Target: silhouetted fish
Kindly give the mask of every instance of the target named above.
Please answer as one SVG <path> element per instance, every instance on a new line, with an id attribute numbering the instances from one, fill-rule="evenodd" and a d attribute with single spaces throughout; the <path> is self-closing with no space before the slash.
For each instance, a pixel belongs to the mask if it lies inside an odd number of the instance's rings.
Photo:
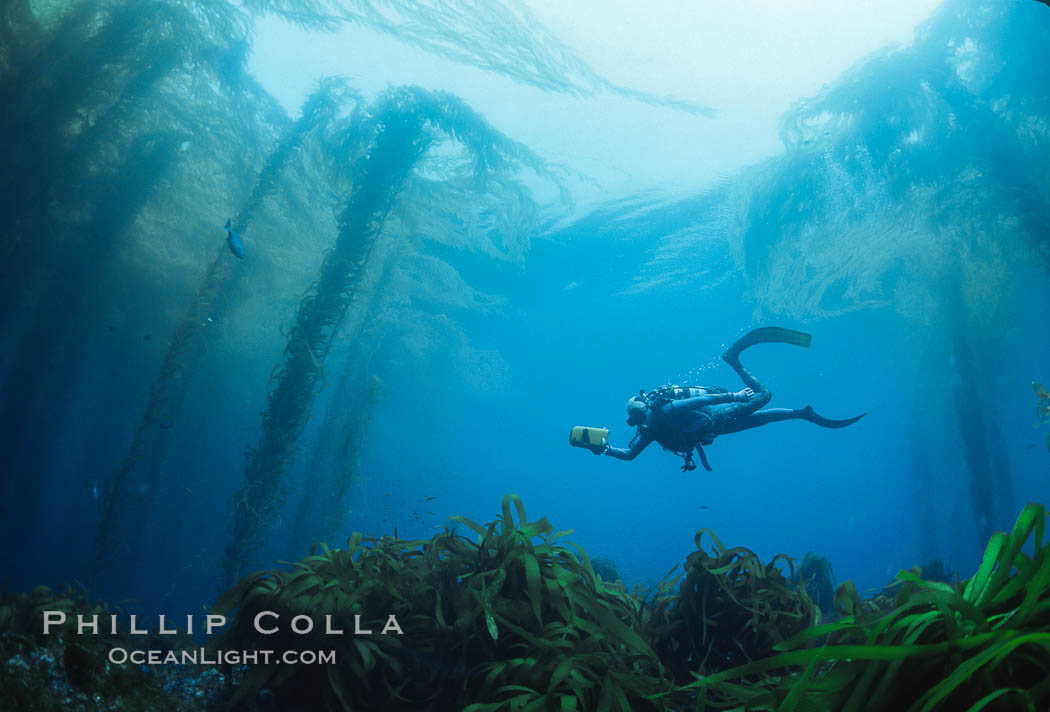
<path id="1" fill-rule="evenodd" d="M 241 236 L 232 227 L 231 221 L 229 218 L 224 227 L 228 234 L 227 242 L 231 251 L 237 258 L 242 259 L 246 256 L 245 248 Z"/>
<path id="2" fill-rule="evenodd" d="M 172 428 L 174 424 L 172 420 L 163 420 L 159 425 L 160 429 L 166 430 Z"/>

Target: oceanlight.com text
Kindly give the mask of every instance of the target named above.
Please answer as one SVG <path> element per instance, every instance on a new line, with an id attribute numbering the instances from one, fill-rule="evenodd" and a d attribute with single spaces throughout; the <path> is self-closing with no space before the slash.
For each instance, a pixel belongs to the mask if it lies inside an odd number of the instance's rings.
<path id="1" fill-rule="evenodd" d="M 247 665 L 292 664 L 323 665 L 336 664 L 336 650 L 315 651 L 311 650 L 209 650 L 205 648 L 178 650 L 145 650 L 116 647 L 109 651 L 108 657 L 110 664 L 157 665 L 167 664 L 186 665 Z"/>

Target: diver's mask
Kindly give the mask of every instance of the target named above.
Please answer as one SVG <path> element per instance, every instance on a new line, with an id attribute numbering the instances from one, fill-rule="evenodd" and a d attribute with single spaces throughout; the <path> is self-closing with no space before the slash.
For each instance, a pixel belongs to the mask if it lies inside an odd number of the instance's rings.
<path id="1" fill-rule="evenodd" d="M 630 426 L 636 426 L 644 424 L 646 421 L 648 406 L 647 401 L 637 396 L 630 398 L 627 404 L 627 409 L 628 417 L 626 422 Z"/>

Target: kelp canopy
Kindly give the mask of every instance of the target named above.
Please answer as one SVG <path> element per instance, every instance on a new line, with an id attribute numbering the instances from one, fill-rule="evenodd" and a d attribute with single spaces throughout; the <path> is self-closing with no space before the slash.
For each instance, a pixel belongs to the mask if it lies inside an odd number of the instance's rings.
<path id="1" fill-rule="evenodd" d="M 73 558 L 93 557 L 81 532 L 99 526 L 100 555 L 105 561 L 130 534 L 117 517 L 142 522 L 135 512 L 141 497 L 147 510 L 164 463 L 140 461 L 155 448 L 133 448 L 120 470 L 113 454 L 127 452 L 127 436 L 135 419 L 88 417 L 76 444 L 55 442 L 80 414 L 143 412 L 138 374 L 157 373 L 152 351 L 166 340 L 151 338 L 191 301 L 185 285 L 195 285 L 204 266 L 216 253 L 216 217 L 247 197 L 255 170 L 263 168 L 268 149 L 289 123 L 281 108 L 243 71 L 249 18 L 229 5 L 164 2 L 37 4 L 14 2 L 3 6 L 4 60 L 0 77 L 4 129 L 2 247 L 0 263 L 0 338 L 6 347 L 17 344 L 3 363 L 0 409 L 7 426 L 0 437 L 4 476 L 4 527 L 10 537 L 71 549 Z M 55 490 L 72 491 L 90 501 L 114 495 L 121 501 L 98 520 L 91 505 L 67 513 L 74 539 L 37 519 Z M 178 416 L 175 408 L 147 421 L 147 439 L 170 440 L 170 433 L 159 433 Z M 180 397 L 188 385 L 182 381 L 174 392 L 159 388 L 154 400 Z M 119 486 L 106 490 L 105 479 L 118 470 L 128 474 Z M 58 480 L 56 472 L 79 474 L 72 482 Z M 173 360 L 163 368 L 178 374 L 182 365 Z M 112 524 L 117 530 L 111 538 L 104 528 Z"/>
<path id="2" fill-rule="evenodd" d="M 271 12 L 304 27 L 334 30 L 344 23 L 353 23 L 387 34 L 400 41 L 418 46 L 430 53 L 508 77 L 517 82 L 549 91 L 579 96 L 593 96 L 603 90 L 632 100 L 701 116 L 714 117 L 717 112 L 710 107 L 672 97 L 664 97 L 619 85 L 606 79 L 539 22 L 524 4 L 500 0 L 494 0 L 481 4 L 451 0 L 419 0 L 406 8 L 403 4 L 386 0 L 248 0 L 244 5 L 256 12 Z M 489 39 L 494 31 L 498 31 L 498 42 Z"/>
<path id="3" fill-rule="evenodd" d="M 344 371 L 350 383 L 368 383 L 384 365 L 370 348 L 364 360 L 352 354 L 363 327 L 368 338 L 395 330 L 402 340 L 417 330 L 421 356 L 449 341 L 468 356 L 472 348 L 459 324 L 444 312 L 496 311 L 501 300 L 472 287 L 454 265 L 457 254 L 472 253 L 484 260 L 521 263 L 540 220 L 529 186 L 553 181 L 551 172 L 530 151 L 502 136 L 458 98 L 408 87 L 366 100 L 341 78 L 322 79 L 293 122 L 244 70 L 254 16 L 244 8 L 141 1 L 130 3 L 79 3 L 31 6 L 27 1 L 5 4 L 0 88 L 11 111 L 5 112 L 4 235 L 0 303 L 3 343 L 22 346 L 0 362 L 5 428 L 0 453 L 5 473 L 4 524 L 13 539 L 34 530 L 36 503 L 43 507 L 55 471 L 86 473 L 75 492 L 101 504 L 76 509 L 69 530 L 95 530 L 95 551 L 78 535 L 72 556 L 91 561 L 97 587 L 160 599 L 171 585 L 148 577 L 180 534 L 204 549 L 191 563 L 206 560 L 229 520 L 238 543 L 229 549 L 245 556 L 261 541 L 259 526 L 283 521 L 290 462 L 303 462 L 296 440 L 311 421 L 313 401 L 332 375 Z M 246 419 L 201 404 L 219 393 L 225 402 L 253 403 L 268 380 L 258 357 L 274 361 L 272 404 L 259 434 Z M 92 412 L 114 413 L 114 418 L 91 418 L 82 448 L 53 447 L 53 422 Z M 341 467 L 313 479 L 293 506 L 310 511 L 327 492 L 345 492 L 348 482 Z M 246 446 L 250 453 L 247 479 L 239 493 L 212 468 L 228 468 Z M 241 262 L 226 248 L 221 227 L 227 216 L 242 236 L 249 256 Z M 319 401 L 341 429 L 352 414 L 328 396 Z M 353 452 L 357 445 L 343 438 L 317 443 L 318 450 Z M 334 499 L 326 528 L 340 527 L 347 513 Z M 41 526 L 42 546 L 67 534 Z M 145 572 L 134 560 L 148 550 Z M 297 309 L 286 295 L 305 295 Z M 346 436 L 363 439 L 364 425 Z"/>
<path id="4" fill-rule="evenodd" d="M 888 324 L 906 339 L 891 380 L 879 388 L 896 424 L 913 432 L 903 454 L 913 456 L 917 472 L 908 481 L 928 549 L 936 539 L 932 522 L 950 519 L 942 502 L 957 481 L 965 481 L 975 549 L 988 539 L 994 528 L 1007 526 L 1017 506 L 1003 425 L 1001 369 L 1004 348 L 1028 342 L 1011 329 L 1031 330 L 1014 316 L 1029 309 L 1017 296 L 1035 268 L 1045 275 L 1050 267 L 1050 94 L 1032 68 L 1050 63 L 1050 20 L 1036 2 L 1000 4 L 966 0 L 948 0 L 917 30 L 914 43 L 878 51 L 811 96 L 797 102 L 779 120 L 784 153 L 747 169 L 702 194 L 672 203 L 644 197 L 633 204 L 608 206 L 594 221 L 622 231 L 643 230 L 648 222 L 663 227 L 626 286 L 631 294 L 715 289 L 736 266 L 758 322 L 774 319 L 851 323 L 867 318 Z M 958 450 L 966 470 L 962 477 L 944 473 L 945 450 Z M 930 422 L 948 428 L 956 442 L 932 444 Z M 882 335 L 867 348 L 878 349 L 889 339 Z M 916 391 L 937 394 L 930 398 L 911 398 Z"/>
<path id="5" fill-rule="evenodd" d="M 969 475 L 971 510 L 979 543 L 988 540 L 994 525 L 1005 526 L 1014 508 L 1011 475 L 1001 456 L 1004 439 L 993 388 L 977 386 L 993 372 L 1019 279 L 1033 262 L 1050 269 L 1050 245 L 1045 228 L 1050 220 L 1050 123 L 1050 96 L 1027 68 L 1050 61 L 1050 27 L 1041 8 L 1029 3 L 1008 7 L 958 1 L 945 3 L 920 30 L 913 46 L 883 52 L 861 63 L 815 97 L 801 101 L 780 120 L 786 156 L 757 167 L 749 174 L 754 186 L 742 206 L 741 227 L 731 242 L 763 313 L 817 316 L 888 305 L 924 335 L 924 351 L 914 355 L 923 370 L 918 379 L 948 393 Z M 929 499 L 916 503 L 921 512 L 933 507 Z"/>

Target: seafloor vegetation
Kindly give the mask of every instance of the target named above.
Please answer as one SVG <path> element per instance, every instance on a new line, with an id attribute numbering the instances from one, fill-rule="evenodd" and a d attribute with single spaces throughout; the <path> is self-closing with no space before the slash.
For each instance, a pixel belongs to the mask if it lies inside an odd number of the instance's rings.
<path id="1" fill-rule="evenodd" d="M 1050 696 L 1050 547 L 1044 539 L 1047 514 L 1042 504 L 1025 506 L 1011 532 L 992 535 L 977 573 L 954 584 L 925 578 L 920 568 L 900 572 L 891 586 L 865 601 L 848 580 L 837 588 L 834 613 L 823 619 L 792 559 L 780 554 L 767 564 L 746 548 L 726 548 L 711 531 L 701 530 L 681 572 L 672 571 L 653 591 L 631 591 L 596 574 L 589 556 L 545 519 L 529 520 L 518 496 L 504 497 L 501 516 L 485 526 L 463 518 L 429 540 L 367 539 L 354 533 L 343 550 L 323 546 L 292 566 L 245 576 L 210 611 L 232 617 L 223 634 L 207 642 L 214 650 L 336 650 L 336 665 L 226 665 L 219 669 L 111 665 L 105 661 L 109 647 L 200 647 L 190 636 L 131 640 L 127 634 L 75 636 L 70 623 L 56 634 L 42 636 L 40 621 L 43 610 L 108 614 L 110 610 L 70 590 L 54 593 L 44 587 L 0 602 L 0 696 L 20 709 L 124 709 L 523 710 L 993 710 L 1040 709 Z M 261 635 L 252 621 L 259 611 L 273 611 L 284 621 L 305 613 L 319 624 L 303 635 L 282 624 L 277 633 Z M 378 634 L 394 614 L 402 633 Z M 347 635 L 327 635 L 324 617 Z"/>
<path id="2" fill-rule="evenodd" d="M 122 621 L 128 612 L 119 607 L 91 601 L 83 591 L 70 588 L 58 591 L 41 586 L 31 592 L 3 596 L 0 602 L 0 707 L 6 710 L 61 710 L 84 711 L 109 710 L 148 711 L 203 710 L 212 708 L 224 697 L 224 680 L 217 669 L 172 666 L 156 667 L 109 664 L 108 655 L 112 648 L 169 650 L 194 644 L 188 636 L 131 635 L 127 630 L 110 631 L 105 623 L 116 613 Z M 63 612 L 68 618 L 45 636 L 42 623 L 44 611 Z M 77 635 L 76 622 L 78 614 L 87 620 L 99 616 L 98 634 Z"/>

